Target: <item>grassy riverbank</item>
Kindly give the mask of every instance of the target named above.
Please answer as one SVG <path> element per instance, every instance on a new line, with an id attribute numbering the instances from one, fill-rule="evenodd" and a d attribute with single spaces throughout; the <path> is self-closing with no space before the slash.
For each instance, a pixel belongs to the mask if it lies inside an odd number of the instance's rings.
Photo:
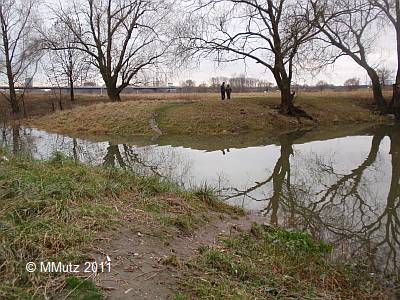
<path id="1" fill-rule="evenodd" d="M 94 102 L 91 106 L 89 100 L 83 101 L 84 105 L 75 106 L 73 109 L 61 111 L 41 117 L 35 117 L 23 122 L 24 125 L 73 136 L 88 136 L 92 135 L 128 137 L 134 135 L 154 135 L 155 131 L 151 128 L 150 123 L 154 121 L 164 134 L 217 135 L 223 134 L 227 135 L 261 131 L 265 133 L 272 132 L 277 133 L 294 129 L 324 126 L 366 123 L 378 123 L 387 121 L 386 117 L 379 116 L 370 109 L 373 108 L 371 95 L 367 92 L 331 92 L 327 93 L 302 93 L 296 99 L 296 105 L 305 110 L 313 119 L 296 118 L 280 115 L 276 107 L 279 103 L 279 93 L 259 94 L 236 94 L 233 100 L 224 102 L 218 100 L 218 95 L 206 94 L 160 94 L 127 96 L 122 103 L 102 103 Z"/>
<path id="2" fill-rule="evenodd" d="M 101 241 L 105 232 L 122 226 L 157 236 L 162 240 L 178 235 L 183 232 L 189 232 L 211 220 L 214 216 L 209 212 L 240 215 L 243 211 L 217 202 L 206 190 L 182 191 L 173 184 L 160 181 L 156 178 L 142 178 L 131 173 L 97 167 L 90 167 L 76 164 L 58 155 L 48 162 L 42 162 L 11 156 L 7 153 L 0 152 L 0 171 L 0 299 L 23 299 L 35 296 L 39 299 L 46 297 L 52 297 L 56 294 L 67 294 L 69 285 L 65 275 L 37 272 L 29 273 L 24 269 L 27 262 L 53 261 L 78 263 L 91 259 L 92 247 Z"/>
<path id="3" fill-rule="evenodd" d="M 128 236 L 122 239 L 124 243 L 139 238 L 133 245 L 141 244 L 150 251 L 167 248 L 171 240 L 181 237 L 189 237 L 212 221 L 224 224 L 227 217 L 242 218 L 243 212 L 239 209 L 225 205 L 214 197 L 211 190 L 205 187 L 189 191 L 183 191 L 173 184 L 150 177 L 144 178 L 128 172 L 108 168 L 83 166 L 56 154 L 50 161 L 41 162 L 14 156 L 0 149 L 0 299 L 50 298 L 65 299 L 101 299 L 105 292 L 83 274 L 76 275 L 55 273 L 26 272 L 26 262 L 53 261 L 78 264 L 95 258 L 94 249 L 116 239 L 118 228 L 123 228 Z M 353 264 L 343 265 L 329 260 L 330 246 L 313 240 L 306 234 L 286 231 L 254 224 L 251 230 L 235 234 L 233 229 L 221 236 L 210 237 L 212 241 L 221 240 L 216 244 L 199 246 L 199 251 L 188 259 L 175 254 L 159 260 L 156 264 L 169 265 L 171 269 L 165 270 L 167 278 L 174 274 L 183 279 L 169 288 L 175 291 L 175 299 L 243 299 L 297 297 L 324 298 L 353 298 L 385 297 L 384 284 L 370 274 L 368 268 Z M 157 277 L 134 276 L 134 282 L 142 278 L 144 285 L 151 278 L 149 289 L 157 289 L 158 284 Z M 194 240 L 184 238 L 176 248 L 181 251 L 192 246 Z M 150 258 L 136 256 L 135 265 L 141 265 L 141 260 Z M 208 235 L 213 231 L 206 229 Z M 147 242 L 151 236 L 152 243 Z"/>

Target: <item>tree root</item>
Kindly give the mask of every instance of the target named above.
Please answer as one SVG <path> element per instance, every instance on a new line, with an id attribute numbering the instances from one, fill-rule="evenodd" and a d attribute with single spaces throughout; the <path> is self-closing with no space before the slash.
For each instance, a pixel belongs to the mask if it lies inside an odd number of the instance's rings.
<path id="1" fill-rule="evenodd" d="M 307 112 L 300 108 L 293 105 L 289 108 L 289 112 L 288 114 L 289 116 L 298 117 L 307 118 L 305 119 L 313 120 L 313 117 L 308 114 Z"/>
<path id="2" fill-rule="evenodd" d="M 293 105 L 289 108 L 289 112 L 288 113 L 284 113 L 281 108 L 281 105 L 276 105 L 278 106 L 273 106 L 272 108 L 279 110 L 280 113 L 284 115 L 293 117 L 309 119 L 310 120 L 314 120 L 312 116 L 310 116 L 307 112 L 300 108 Z"/>

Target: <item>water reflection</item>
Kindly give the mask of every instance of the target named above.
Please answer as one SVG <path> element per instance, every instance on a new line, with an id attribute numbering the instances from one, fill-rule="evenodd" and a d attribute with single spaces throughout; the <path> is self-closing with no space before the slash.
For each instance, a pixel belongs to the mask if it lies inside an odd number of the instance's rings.
<path id="1" fill-rule="evenodd" d="M 173 180 L 179 184 L 184 185 L 185 181 L 190 177 L 191 161 L 182 153 L 181 153 L 176 149 L 168 147 L 157 147 L 153 146 L 141 147 L 129 146 L 125 144 L 119 145 L 109 143 L 106 149 L 106 153 L 103 159 L 102 166 L 109 166 L 118 167 L 129 170 L 144 176 L 155 175 L 166 179 Z"/>
<path id="2" fill-rule="evenodd" d="M 177 149 L 170 147 L 158 147 L 153 145 L 142 147 L 137 147 L 133 145 L 121 144 L 114 144 L 110 142 L 93 142 L 55 134 L 50 134 L 36 129 L 22 128 L 18 126 L 2 129 L 2 138 L 0 142 L 0 147 L 5 147 L 13 152 L 37 159 L 50 159 L 56 152 L 60 152 L 76 161 L 94 165 L 101 165 L 111 167 L 116 167 L 133 171 L 142 176 L 155 175 L 183 184 L 187 182 L 191 182 L 189 172 L 191 168 L 191 161 L 182 153 Z"/>
<path id="3" fill-rule="evenodd" d="M 130 144 L 118 144 L 110 142 L 97 143 L 43 132 L 38 130 L 15 127 L 2 130 L 1 145 L 15 152 L 20 152 L 38 159 L 49 158 L 54 151 L 59 151 L 79 162 L 123 168 L 144 175 L 156 175 L 174 180 L 183 186 L 196 185 L 206 181 L 219 187 L 222 196 L 228 201 L 246 208 L 263 212 L 270 223 L 286 227 L 309 231 L 314 237 L 333 243 L 336 257 L 343 259 L 358 257 L 376 269 L 391 274 L 399 275 L 400 222 L 398 213 L 400 189 L 400 128 L 396 126 L 382 126 L 355 133 L 352 137 L 347 133 L 341 137 L 337 132 L 323 140 L 319 135 L 309 131 L 300 131 L 280 136 L 272 144 L 243 148 L 227 148 L 225 143 L 219 147 L 214 141 L 212 147 L 213 151 L 199 150 L 181 147 L 149 145 L 140 147 Z"/>
<path id="4" fill-rule="evenodd" d="M 29 156 L 32 156 L 32 154 L 35 150 L 34 142 L 31 136 L 27 133 L 28 129 L 21 129 L 21 126 L 15 125 L 9 128 L 1 128 L 1 137 L 0 146 L 2 146 L 10 149 L 14 154 L 19 153 L 23 153 Z"/>
<path id="5" fill-rule="evenodd" d="M 367 155 L 355 166 L 350 167 L 340 154 L 336 160 L 334 153 L 306 151 L 302 149 L 294 152 L 293 147 L 301 135 L 290 134 L 280 138 L 280 155 L 274 167 L 267 176 L 250 187 L 242 190 L 234 187 L 226 199 L 236 199 L 244 197 L 265 203 L 262 210 L 272 224 L 309 231 L 317 238 L 332 242 L 336 248 L 335 256 L 345 259 L 356 257 L 362 258 L 375 269 L 397 275 L 399 274 L 400 224 L 399 218 L 400 172 L 400 127 L 384 126 L 373 131 Z M 339 148 L 333 150 L 340 151 L 345 150 Z"/>

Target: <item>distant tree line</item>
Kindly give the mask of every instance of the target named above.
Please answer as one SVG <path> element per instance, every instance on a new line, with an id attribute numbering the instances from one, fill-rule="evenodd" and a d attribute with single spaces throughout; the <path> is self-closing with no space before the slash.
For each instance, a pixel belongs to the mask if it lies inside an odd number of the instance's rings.
<path id="1" fill-rule="evenodd" d="M 216 77 L 211 77 L 208 82 L 202 82 L 198 84 L 193 79 L 189 79 L 179 82 L 183 92 L 218 92 L 221 84 L 224 82 L 231 85 L 234 91 L 239 93 L 254 92 L 266 92 L 279 90 L 278 86 L 277 86 L 272 83 L 267 81 L 249 77 L 245 75 L 239 75 L 241 76 L 226 77 L 222 76 Z M 352 77 L 345 80 L 342 85 L 336 85 L 320 79 L 315 85 L 299 84 L 292 84 L 293 90 L 316 91 L 321 91 L 329 89 L 337 90 L 344 88 L 347 90 L 352 90 L 360 88 L 371 87 L 371 82 L 361 84 L 360 78 Z M 392 81 L 392 71 L 384 68 L 376 70 L 382 81 L 382 88 Z"/>

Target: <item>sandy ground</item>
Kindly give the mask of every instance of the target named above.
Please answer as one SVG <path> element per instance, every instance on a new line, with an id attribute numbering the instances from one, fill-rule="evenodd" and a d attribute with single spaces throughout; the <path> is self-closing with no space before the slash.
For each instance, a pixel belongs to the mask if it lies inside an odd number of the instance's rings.
<path id="1" fill-rule="evenodd" d="M 100 273 L 96 280 L 97 285 L 105 291 L 106 299 L 173 299 L 178 290 L 177 283 L 182 276 L 178 267 L 164 263 L 168 257 L 176 256 L 178 262 L 183 264 L 189 259 L 197 255 L 200 246 L 218 247 L 218 237 L 222 235 L 231 235 L 250 229 L 252 222 L 264 222 L 262 216 L 254 214 L 248 214 L 237 219 L 229 217 L 212 222 L 204 226 L 193 234 L 178 236 L 167 242 L 163 241 L 158 238 L 127 229 L 122 229 L 112 234 L 113 238 L 102 248 L 95 249 L 98 255 L 108 254 L 111 258 L 112 268 L 110 273 Z"/>

